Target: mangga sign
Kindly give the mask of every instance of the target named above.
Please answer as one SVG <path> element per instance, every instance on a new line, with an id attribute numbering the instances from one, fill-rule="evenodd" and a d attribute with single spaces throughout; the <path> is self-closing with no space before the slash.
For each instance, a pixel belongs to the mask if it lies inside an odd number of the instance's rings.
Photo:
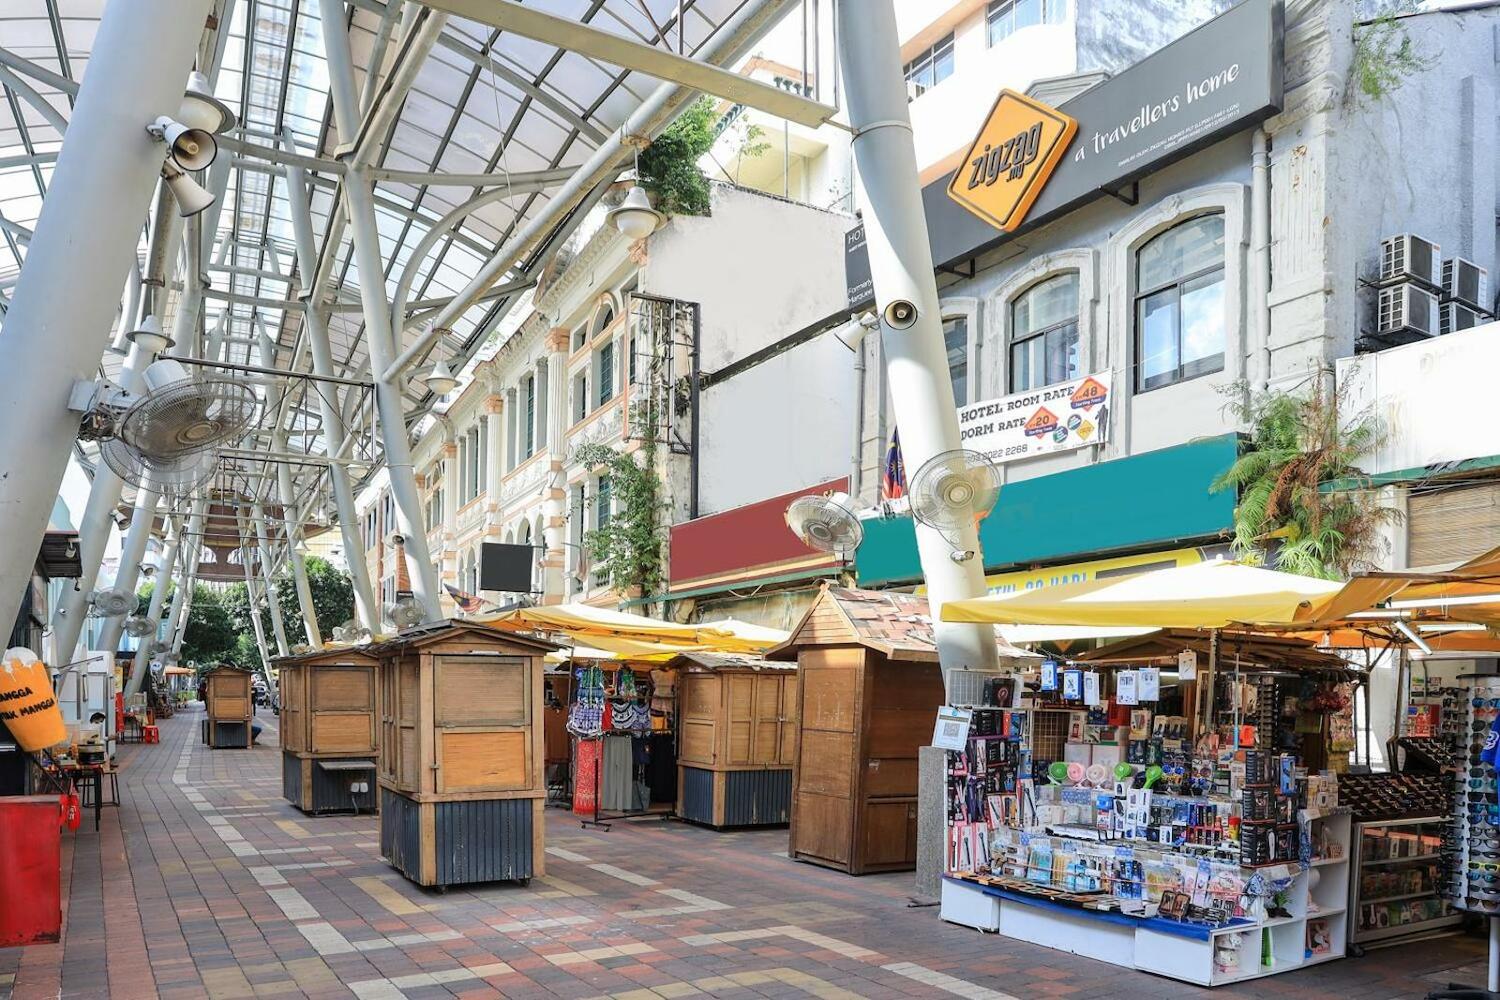
<path id="1" fill-rule="evenodd" d="M 1008 232 L 1019 227 L 1067 149 L 1077 130 L 1077 121 L 1057 110 L 1012 90 L 1004 89 L 947 189 L 950 198 L 995 227 Z"/>
<path id="2" fill-rule="evenodd" d="M 1204 552 L 1196 547 L 1170 550 L 1080 562 L 1031 570 L 1023 570 L 987 575 L 985 579 L 987 595 L 1002 595 L 1042 589 L 1053 586 L 1093 581 L 1102 577 L 1123 576 L 1153 570 L 1191 565 L 1204 562 Z M 916 589 L 915 594 L 925 595 L 927 588 L 924 584 Z"/>

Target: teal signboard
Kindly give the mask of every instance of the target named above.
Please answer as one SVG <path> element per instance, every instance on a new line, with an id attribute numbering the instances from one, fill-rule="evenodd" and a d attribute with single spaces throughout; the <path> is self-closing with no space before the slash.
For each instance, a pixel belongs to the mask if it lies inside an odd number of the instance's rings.
<path id="1" fill-rule="evenodd" d="M 997 506 L 979 526 L 986 570 L 1069 560 L 1218 536 L 1230 530 L 1236 498 L 1233 492 L 1209 493 L 1209 484 L 1233 463 L 1238 453 L 1238 436 L 1228 434 L 1004 486 Z M 911 518 L 864 522 L 865 538 L 856 555 L 857 582 L 864 587 L 920 582 L 921 572 Z"/>

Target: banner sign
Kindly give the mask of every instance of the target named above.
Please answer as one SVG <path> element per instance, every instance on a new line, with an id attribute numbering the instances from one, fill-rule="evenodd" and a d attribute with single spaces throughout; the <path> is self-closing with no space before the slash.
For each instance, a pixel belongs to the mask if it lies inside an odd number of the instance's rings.
<path id="1" fill-rule="evenodd" d="M 1127 191 L 1134 181 L 1269 117 L 1281 108 L 1283 97 L 1283 0 L 1242 0 L 1214 18 L 1109 79 L 1086 90 L 1051 111 L 1060 119 L 1076 123 L 1076 134 L 1058 138 L 1060 157 L 1048 176 L 1043 175 L 1046 126 L 1038 134 L 1034 159 L 1029 129 L 1021 158 L 1022 171 L 1014 177 L 1018 143 L 985 153 L 983 177 L 976 177 L 978 150 L 958 168 L 924 186 L 922 196 L 933 263 L 940 268 L 978 255 L 1023 229 L 1039 225 L 1112 192 Z M 863 225 L 857 225 L 846 240 L 845 261 L 851 308 L 862 308 L 873 301 Z M 988 186 L 991 177 L 989 153 L 995 153 L 995 178 L 1024 191 L 1001 219 L 1002 209 L 978 214 L 950 194 Z M 1000 172 L 1002 158 L 1010 169 Z"/>
<path id="2" fill-rule="evenodd" d="M 1106 441 L 1110 408 L 1111 372 L 1105 371 L 1056 384 L 962 407 L 958 411 L 961 445 L 964 449 L 982 452 L 997 463 L 1100 444 Z"/>

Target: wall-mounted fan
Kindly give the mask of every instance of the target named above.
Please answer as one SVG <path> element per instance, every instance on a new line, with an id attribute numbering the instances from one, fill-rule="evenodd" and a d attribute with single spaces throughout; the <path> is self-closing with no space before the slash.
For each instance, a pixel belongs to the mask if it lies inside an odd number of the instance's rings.
<path id="1" fill-rule="evenodd" d="M 156 625 L 147 615 L 133 614 L 127 617 L 123 624 L 124 631 L 129 635 L 135 638 L 142 638 L 154 634 L 157 629 Z"/>
<path id="2" fill-rule="evenodd" d="M 199 453 L 246 430 L 256 418 L 258 402 L 252 387 L 246 383 L 226 379 L 192 377 L 176 359 L 159 359 L 149 365 L 142 374 L 144 392 L 117 422 L 117 437 L 144 454 L 158 460 Z"/>
<path id="3" fill-rule="evenodd" d="M 958 532 L 977 523 L 993 508 L 999 497 L 1001 486 L 1000 470 L 986 455 L 972 450 L 956 449 L 937 454 L 923 463 L 913 478 L 908 493 L 912 515 L 920 522 L 935 529 L 951 542 L 955 542 Z M 956 563 L 972 559 L 975 553 L 971 550 L 960 549 L 956 546 L 951 556 Z"/>
<path id="4" fill-rule="evenodd" d="M 372 635 L 369 629 L 360 624 L 355 619 L 350 619 L 333 629 L 333 637 L 335 641 L 353 643 L 365 642 L 371 639 Z"/>
<path id="5" fill-rule="evenodd" d="M 863 527 L 857 515 L 852 499 L 845 493 L 836 492 L 826 495 L 815 495 L 799 497 L 788 506 L 784 515 L 788 527 L 808 546 L 819 551 L 832 553 L 844 558 L 850 558 L 863 540 Z"/>
<path id="6" fill-rule="evenodd" d="M 386 619 L 399 630 L 419 625 L 426 619 L 426 610 L 418 599 L 410 591 L 401 591 L 397 593 L 395 601 L 386 605 L 384 610 Z"/>
<path id="7" fill-rule="evenodd" d="M 137 600 L 135 595 L 121 588 L 104 588 L 93 591 L 89 597 L 89 602 L 95 614 L 100 617 L 117 617 L 125 614 L 137 606 Z"/>

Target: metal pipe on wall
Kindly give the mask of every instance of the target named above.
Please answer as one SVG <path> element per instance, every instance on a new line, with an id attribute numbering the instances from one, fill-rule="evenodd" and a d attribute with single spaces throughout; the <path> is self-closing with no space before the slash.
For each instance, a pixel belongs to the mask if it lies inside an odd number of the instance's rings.
<path id="1" fill-rule="evenodd" d="M 141 564 L 144 559 L 151 535 L 161 494 L 149 487 L 140 491 L 123 545 L 113 586 L 134 594 L 138 585 Z M 125 614 L 107 619 L 101 629 L 98 648 L 112 651 L 118 649 L 124 626 Z M 136 670 L 145 668 L 144 658 L 137 657 Z"/>
<path id="2" fill-rule="evenodd" d="M 868 206 L 864 216 L 874 290 L 882 311 L 881 332 L 892 399 L 908 467 L 917 468 L 938 453 L 961 448 L 955 401 L 947 367 L 936 284 L 929 247 L 892 1 L 842 4 L 838 7 L 839 54 L 848 90 L 849 117 L 854 133 L 853 148 Z M 942 622 L 939 609 L 947 601 L 983 596 L 985 592 L 982 555 L 956 562 L 950 556 L 954 549 L 980 551 L 978 532 L 973 525 L 946 540 L 936 529 L 916 524 L 918 548 L 931 606 L 940 661 L 945 675 L 958 668 L 997 670 L 999 661 L 992 627 Z M 914 314 L 898 328 L 890 324 L 893 304 L 903 301 L 913 306 Z"/>

